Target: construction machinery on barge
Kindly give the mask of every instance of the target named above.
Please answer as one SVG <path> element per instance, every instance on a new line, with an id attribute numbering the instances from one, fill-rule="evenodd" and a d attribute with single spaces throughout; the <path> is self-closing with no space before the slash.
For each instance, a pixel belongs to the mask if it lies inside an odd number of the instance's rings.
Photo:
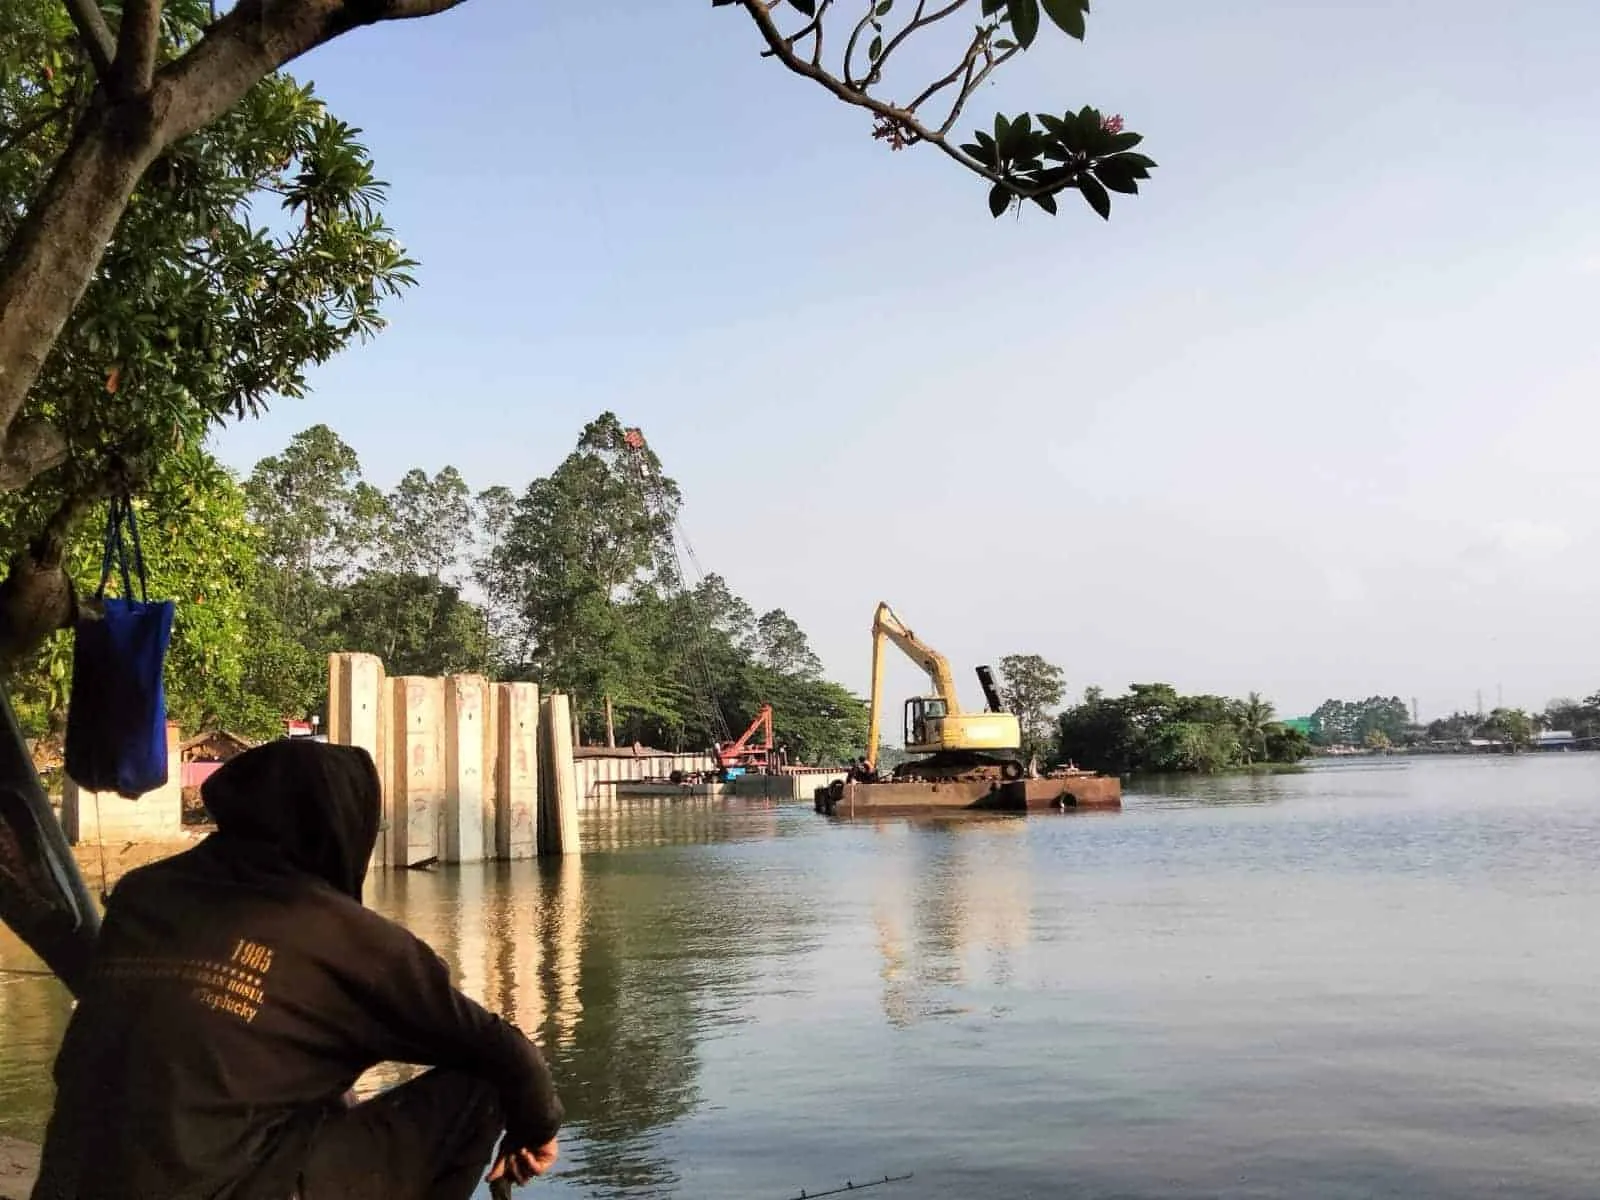
<path id="1" fill-rule="evenodd" d="M 962 708 L 948 659 L 915 635 L 886 603 L 879 602 L 872 624 L 873 658 L 867 751 L 848 777 L 816 792 L 815 810 L 830 816 L 884 815 L 954 810 L 1016 812 L 1037 810 L 1112 809 L 1121 807 L 1120 780 L 1068 768 L 1041 774 L 1023 758 L 1019 718 L 1005 709 L 991 669 L 981 665 L 976 670 L 987 706 L 981 713 Z M 885 651 L 891 643 L 927 674 L 933 694 L 908 698 L 903 705 L 903 736 L 909 758 L 884 775 L 878 771 Z"/>

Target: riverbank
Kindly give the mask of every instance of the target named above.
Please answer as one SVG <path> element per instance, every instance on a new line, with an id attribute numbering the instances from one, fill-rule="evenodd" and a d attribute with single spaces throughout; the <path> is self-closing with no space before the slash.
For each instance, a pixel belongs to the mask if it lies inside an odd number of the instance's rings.
<path id="1" fill-rule="evenodd" d="M 209 834 L 210 829 L 195 829 L 178 837 L 151 841 L 119 841 L 102 846 L 92 842 L 79 844 L 73 847 L 74 856 L 91 894 L 97 897 L 129 872 L 139 867 L 177 854 L 191 848 Z"/>
<path id="2" fill-rule="evenodd" d="M 39 1150 L 34 1144 L 0 1136 L 0 1200 L 27 1200 L 32 1190 L 37 1174 L 39 1160 Z"/>

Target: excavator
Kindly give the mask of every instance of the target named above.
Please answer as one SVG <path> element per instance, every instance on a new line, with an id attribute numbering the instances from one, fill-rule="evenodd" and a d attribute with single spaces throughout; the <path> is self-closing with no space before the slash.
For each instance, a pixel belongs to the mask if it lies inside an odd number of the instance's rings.
<path id="1" fill-rule="evenodd" d="M 885 602 L 879 602 L 874 616 L 872 684 L 866 764 L 870 773 L 876 772 L 881 716 L 885 643 L 892 643 L 927 674 L 935 694 L 910 698 L 904 702 L 904 740 L 907 753 L 926 756 L 898 764 L 893 773 L 895 779 L 934 781 L 950 779 L 1020 779 L 1024 773 L 1018 717 L 1004 710 L 991 670 L 985 665 L 976 669 L 988 708 L 980 713 L 962 709 L 948 660 L 914 634 Z"/>

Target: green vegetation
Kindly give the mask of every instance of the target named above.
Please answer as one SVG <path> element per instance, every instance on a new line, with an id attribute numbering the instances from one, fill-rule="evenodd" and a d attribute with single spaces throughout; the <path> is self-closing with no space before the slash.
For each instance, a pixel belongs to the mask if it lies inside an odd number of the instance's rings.
<path id="1" fill-rule="evenodd" d="M 13 586 L 0 605 L 0 657 L 23 658 L 71 610 L 57 570 L 81 523 L 115 490 L 144 493 L 155 515 L 173 511 L 175 479 L 205 458 L 196 451 L 216 422 L 260 411 L 272 399 L 304 393 L 306 369 L 381 328 L 380 304 L 411 282 L 407 260 L 380 214 L 385 189 L 354 130 L 330 114 L 310 89 L 283 73 L 255 80 L 221 118 L 171 146 L 118 202 L 127 208 L 93 248 L 93 261 L 41 281 L 20 278 L 36 236 L 87 236 L 52 224 L 42 206 L 71 203 L 53 191 L 76 131 L 93 122 L 103 96 L 65 7 L 57 0 L 0 0 L 0 295 L 0 326 L 26 320 L 37 288 L 70 289 L 81 273 L 81 294 L 58 327 L 33 331 L 44 343 L 30 348 L 0 336 L 0 431 L 0 544 L 12 559 Z M 213 11 L 201 0 L 167 0 L 160 32 L 163 55 L 197 43 Z M 25 379 L 27 400 L 9 389 Z"/>
<path id="2" fill-rule="evenodd" d="M 1003 703 L 1008 710 L 1017 715 L 1021 729 L 1024 755 L 1048 758 L 1053 748 L 1056 712 L 1065 694 L 1065 672 L 1037 655 L 1008 655 L 999 659 L 1000 689 Z"/>
<path id="3" fill-rule="evenodd" d="M 1312 740 L 1318 748 L 1357 747 L 1380 752 L 1395 749 L 1447 749 L 1479 741 L 1499 743 L 1519 750 L 1532 744 L 1541 730 L 1570 731 L 1577 740 L 1600 737 L 1600 692 L 1581 701 L 1568 698 L 1552 699 L 1540 714 L 1517 708 L 1496 707 L 1487 714 L 1456 712 L 1423 725 L 1413 723 L 1404 703 L 1398 698 L 1373 697 L 1363 701 L 1326 700 L 1312 717 Z"/>
<path id="4" fill-rule="evenodd" d="M 1273 707 L 1254 692 L 1245 701 L 1210 695 L 1182 696 L 1167 683 L 1132 684 L 1127 695 L 1108 699 L 1097 689 L 1088 689 L 1082 702 L 1059 716 L 1057 754 L 1059 760 L 1097 771 L 1118 775 L 1187 772 L 1213 773 L 1261 764 L 1293 764 L 1307 756 L 1312 748 L 1303 734 L 1274 720 Z"/>
<path id="5" fill-rule="evenodd" d="M 861 753 L 868 727 L 863 703 L 839 686 L 821 678 L 820 664 L 798 624 L 781 608 L 757 615 L 717 574 L 686 581 L 673 534 L 681 495 L 648 446 L 632 447 L 616 415 L 605 413 L 585 428 L 575 449 L 549 476 L 533 481 L 519 498 L 499 489 L 479 499 L 491 534 L 474 567 L 495 633 L 494 669 L 507 678 L 529 678 L 576 694 L 591 735 L 600 735 L 603 697 L 612 698 L 618 740 L 701 748 L 727 733 L 740 733 L 764 702 L 773 704 L 775 735 L 796 759 L 841 762 Z"/>
<path id="6" fill-rule="evenodd" d="M 1573 732 L 1576 737 L 1590 737 L 1600 732 L 1600 706 L 1595 705 L 1598 695 L 1581 704 L 1567 700 L 1552 701 L 1543 715 L 1532 715 L 1521 709 L 1496 708 L 1484 716 L 1456 713 L 1409 732 L 1407 744 L 1431 743 L 1458 744 L 1479 740 L 1503 743 L 1518 749 L 1531 745 L 1539 729 L 1559 729 Z"/>
<path id="7" fill-rule="evenodd" d="M 604 700 L 611 698 L 617 740 L 699 750 L 749 724 L 763 703 L 773 704 L 775 734 L 796 760 L 839 763 L 860 753 L 867 732 L 864 704 L 826 679 L 802 629 L 782 608 L 758 615 L 715 574 L 686 587 L 672 542 L 679 491 L 651 456 L 646 477 L 617 417 L 607 412 L 587 427 L 572 454 L 518 497 L 499 487 L 475 496 L 457 470 L 411 471 L 387 494 L 364 479 L 357 454 L 324 424 L 305 430 L 281 453 L 262 460 L 242 484 L 203 453 L 173 460 L 139 504 L 155 594 L 179 601 L 168 684 L 171 712 L 187 729 L 213 723 L 255 736 L 280 734 L 283 718 L 317 712 L 325 701 L 327 653 L 344 649 L 378 654 L 390 674 L 482 673 L 500 679 L 529 679 L 574 693 L 590 739 L 604 737 Z M 13 682 L 20 717 L 35 735 L 62 731 L 72 639 L 56 638 L 24 665 Z M 87 526 L 72 539 L 66 561 L 80 589 L 93 588 L 99 568 L 99 529 Z"/>
<path id="8" fill-rule="evenodd" d="M 1381 733 L 1388 744 L 1401 744 L 1405 739 L 1410 723 L 1410 713 L 1405 703 L 1397 697 L 1374 697 L 1359 701 L 1325 700 L 1311 716 L 1311 742 L 1318 747 L 1368 745 L 1370 734 Z"/>

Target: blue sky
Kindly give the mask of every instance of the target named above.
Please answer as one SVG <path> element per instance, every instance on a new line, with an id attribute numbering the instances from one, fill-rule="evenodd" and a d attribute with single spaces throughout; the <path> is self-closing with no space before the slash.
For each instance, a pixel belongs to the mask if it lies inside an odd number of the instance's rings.
<path id="1" fill-rule="evenodd" d="M 860 115 L 764 59 L 746 16 L 701 0 L 473 1 L 448 16 L 359 32 L 294 64 L 365 137 L 392 189 L 388 215 L 422 271 L 383 335 L 316 373 L 313 396 L 220 435 L 218 453 L 241 470 L 319 420 L 337 428 L 383 485 L 411 466 L 456 465 L 475 486 L 521 485 L 559 462 L 586 421 L 607 407 L 642 428 L 685 493 L 685 524 L 701 560 L 759 607 L 784 606 L 807 628 L 832 674 L 865 685 L 873 604 L 886 598 L 961 671 L 1011 652 L 1038 652 L 1065 667 L 1072 689 L 1159 679 L 1193 690 L 1266 693 L 1293 714 L 1332 694 L 1415 696 L 1425 715 L 1486 701 L 1528 705 L 1600 690 L 1600 628 L 1589 617 L 1600 578 L 1600 407 L 1597 109 L 1600 5 L 1572 0 L 1516 8 L 1483 0 L 1263 4 L 1256 0 L 1100 0 L 1084 44 L 1049 35 L 975 100 L 964 128 L 1003 110 L 1096 106 L 1125 115 L 1161 166 L 1141 197 L 1120 197 L 1109 225 L 1079 206 L 990 220 L 981 184 L 928 148 L 891 154 Z M 898 672 L 894 692 L 917 690 L 915 671 Z"/>

